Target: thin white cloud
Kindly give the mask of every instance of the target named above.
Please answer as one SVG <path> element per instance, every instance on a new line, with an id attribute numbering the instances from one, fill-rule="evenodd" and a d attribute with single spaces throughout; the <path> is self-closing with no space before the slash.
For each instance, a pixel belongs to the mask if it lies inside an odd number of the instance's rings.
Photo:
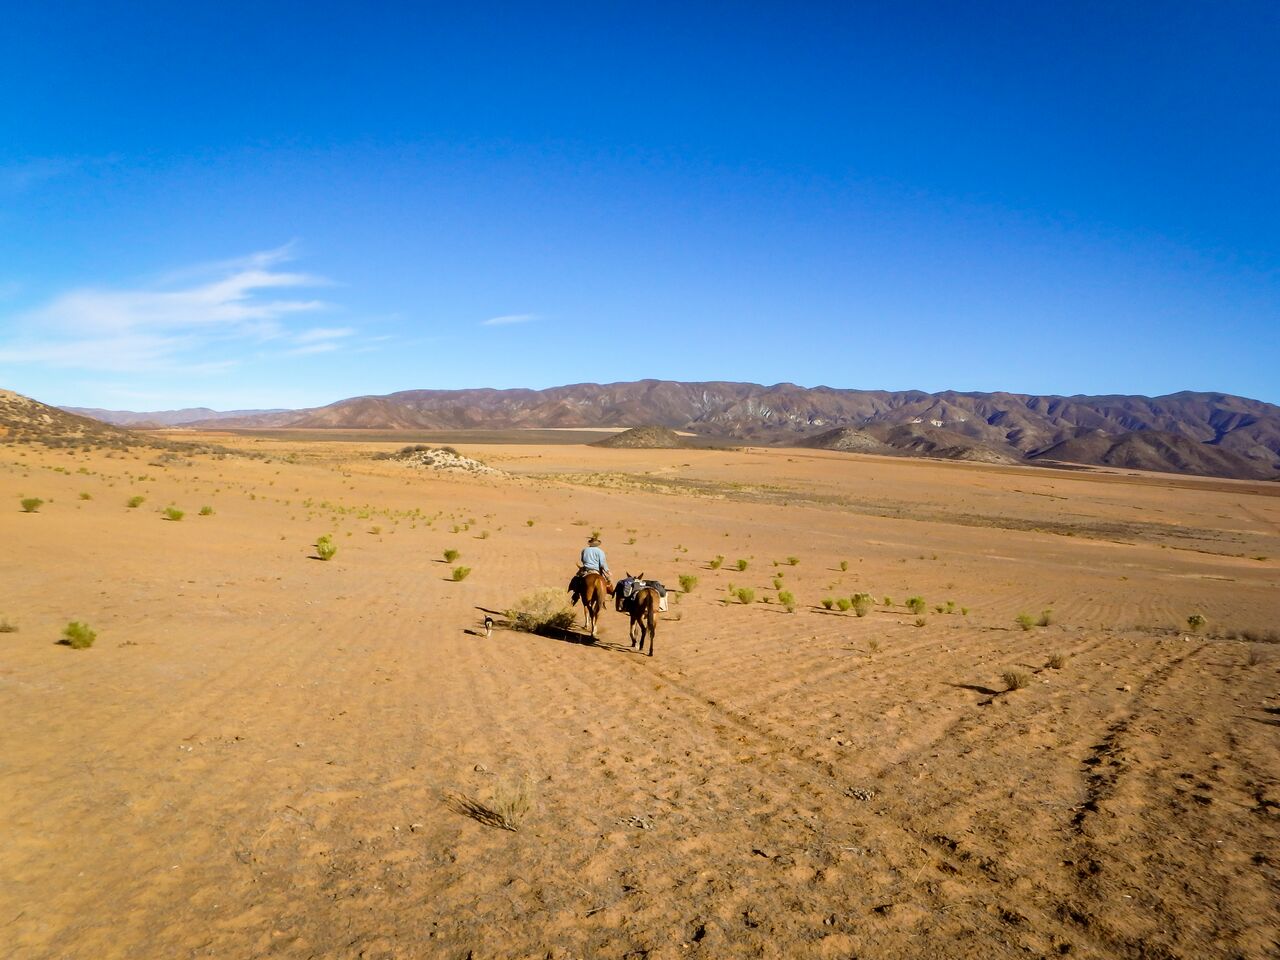
<path id="1" fill-rule="evenodd" d="M 529 322 L 537 318 L 535 314 L 512 314 L 493 317 L 480 322 L 480 326 L 498 326 L 518 324 Z"/>
<path id="2" fill-rule="evenodd" d="M 338 349 L 338 344 L 331 341 L 312 343 L 284 352 L 290 356 L 299 356 L 333 352 Z"/>
<path id="3" fill-rule="evenodd" d="M 294 294 L 330 283 L 324 278 L 277 268 L 290 256 L 291 246 L 173 273 L 157 283 L 133 289 L 78 288 L 58 295 L 41 307 L 10 317 L 0 316 L 0 363 L 31 363 L 49 367 L 104 371 L 185 374 L 219 372 L 237 364 L 251 349 L 272 341 L 295 345 L 303 352 L 328 352 L 337 340 L 357 334 L 353 328 L 314 326 L 296 330 L 292 325 L 296 318 L 325 311 L 333 306 L 322 300 Z"/>

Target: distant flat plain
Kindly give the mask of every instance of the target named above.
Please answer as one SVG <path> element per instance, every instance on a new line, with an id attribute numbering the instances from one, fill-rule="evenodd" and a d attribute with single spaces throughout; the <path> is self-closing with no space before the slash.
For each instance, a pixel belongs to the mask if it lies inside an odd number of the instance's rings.
<path id="1" fill-rule="evenodd" d="M 272 431 L 194 434 L 234 452 L 190 457 L 0 445 L 1 618 L 18 630 L 0 634 L 0 936 L 12 958 L 253 957 L 1273 957 L 1280 948 L 1280 488 L 1267 484 L 1126 473 L 1002 467 L 781 449 L 599 449 L 564 431 L 398 433 Z M 563 586 L 588 535 L 599 530 L 615 572 L 698 580 L 660 620 L 653 659 L 629 652 L 625 618 L 609 610 L 598 643 L 508 630 L 504 613 L 533 588 Z M 446 475 L 372 457 L 417 442 L 447 443 L 508 475 Z M 518 831 L 499 830 L 465 814 L 519 787 L 534 801 Z M 68 620 L 87 621 L 99 637 L 88 651 L 55 644 Z M 875 599 L 863 618 L 837 604 L 858 592 Z M 329 563 L 312 558 L 322 533 L 339 547 Z M 19 511 L 26 496 L 46 501 L 34 514 Z"/>

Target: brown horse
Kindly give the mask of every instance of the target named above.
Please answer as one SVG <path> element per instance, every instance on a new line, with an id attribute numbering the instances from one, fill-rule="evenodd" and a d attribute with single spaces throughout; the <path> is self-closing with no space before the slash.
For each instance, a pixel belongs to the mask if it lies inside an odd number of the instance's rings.
<path id="1" fill-rule="evenodd" d="M 628 601 L 626 609 L 630 616 L 629 633 L 632 648 L 644 653 L 644 643 L 647 635 L 649 643 L 648 656 L 653 657 L 654 637 L 656 633 L 655 612 L 659 604 L 659 595 L 657 590 L 651 587 L 645 587 L 639 591 Z M 637 641 L 636 632 L 637 624 L 639 628 L 639 636 Z"/>
<path id="2" fill-rule="evenodd" d="M 609 596 L 613 594 L 613 586 L 604 579 L 598 572 L 588 571 L 581 579 L 582 584 L 580 594 L 584 610 L 584 623 L 589 628 L 591 637 L 595 638 L 600 614 Z"/>

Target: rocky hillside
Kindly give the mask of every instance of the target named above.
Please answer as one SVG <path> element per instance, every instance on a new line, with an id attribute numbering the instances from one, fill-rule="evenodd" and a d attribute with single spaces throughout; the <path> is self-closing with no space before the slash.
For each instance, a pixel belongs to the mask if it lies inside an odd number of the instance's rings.
<path id="1" fill-rule="evenodd" d="M 37 443 L 52 447 L 96 447 L 107 446 L 124 448 L 147 441 L 130 432 L 117 428 L 94 419 L 74 415 L 11 391 L 0 389 L 0 441 L 12 443 Z"/>
<path id="2" fill-rule="evenodd" d="M 1126 433 L 1118 437 L 1097 431 L 1055 445 L 1034 455 L 1035 460 L 1072 462 L 1135 469 L 1185 473 L 1246 479 L 1276 479 L 1276 471 L 1258 460 L 1249 459 L 1230 450 L 1163 431 L 1143 430 Z"/>
<path id="3" fill-rule="evenodd" d="M 1032 457 L 1093 431 L 1118 438 L 1133 432 L 1154 431 L 1227 452 L 1254 464 L 1261 476 L 1275 476 L 1280 458 L 1280 406 L 1226 394 L 1182 392 L 1165 396 L 1045 396 L 998 393 L 845 390 L 783 383 L 767 386 L 750 383 L 643 381 L 608 384 L 580 384 L 541 390 L 520 389 L 422 390 L 353 398 L 314 409 L 205 421 L 206 426 L 249 428 L 501 429 L 655 425 L 705 436 L 777 444 L 794 443 L 839 427 L 853 428 L 904 451 L 920 453 L 933 449 L 962 453 L 967 442 L 973 456 Z M 1187 471 L 1180 463 L 1211 471 L 1235 470 L 1236 459 L 1173 456 L 1156 469 Z M 1068 450 L 1081 457 L 1092 455 L 1093 446 Z M 875 428 L 912 428 L 906 433 L 877 432 Z"/>

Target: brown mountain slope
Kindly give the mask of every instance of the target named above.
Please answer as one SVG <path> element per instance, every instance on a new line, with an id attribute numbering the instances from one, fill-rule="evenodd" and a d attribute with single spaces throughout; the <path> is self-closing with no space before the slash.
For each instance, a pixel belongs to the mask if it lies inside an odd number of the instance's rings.
<path id="1" fill-rule="evenodd" d="M 1111 466 L 1123 468 L 1187 473 L 1211 476 L 1256 479 L 1276 479 L 1278 475 L 1275 468 L 1214 445 L 1198 442 L 1165 431 L 1141 430 L 1127 433 L 1118 437 L 1097 431 L 1065 441 L 1035 455 L 1035 459 Z"/>
<path id="2" fill-rule="evenodd" d="M 105 424 L 100 421 L 72 414 L 11 391 L 0 389 L 0 440 L 12 443 L 38 443 L 49 447 L 96 446 L 126 447 L 139 444 L 146 445 L 147 441 L 134 433 Z"/>
<path id="3" fill-rule="evenodd" d="M 988 459 L 988 447 L 1004 456 L 1035 455 L 1094 430 L 1117 437 L 1133 431 L 1157 431 L 1236 454 L 1268 473 L 1280 457 L 1280 406 L 1225 394 L 1183 392 L 1155 398 L 1136 396 L 1042 396 L 1001 393 L 842 390 L 823 386 L 807 388 L 788 383 L 770 385 L 714 381 L 688 383 L 646 380 L 611 384 L 575 384 L 543 390 L 517 389 L 421 390 L 354 398 L 314 409 L 208 422 L 209 427 L 265 428 L 498 429 L 657 425 L 707 436 L 783 444 L 831 428 L 920 427 L 917 434 L 875 435 L 906 452 L 963 457 L 965 441 L 977 444 L 968 454 Z M 1187 448 L 1166 446 L 1149 453 L 1170 458 L 1160 469 L 1184 472 L 1198 460 L 1176 452 Z M 1220 474 L 1239 461 L 1223 457 L 1207 466 Z M 947 431 L 947 436 L 928 436 L 929 429 Z M 1256 475 L 1253 468 L 1239 475 Z"/>

